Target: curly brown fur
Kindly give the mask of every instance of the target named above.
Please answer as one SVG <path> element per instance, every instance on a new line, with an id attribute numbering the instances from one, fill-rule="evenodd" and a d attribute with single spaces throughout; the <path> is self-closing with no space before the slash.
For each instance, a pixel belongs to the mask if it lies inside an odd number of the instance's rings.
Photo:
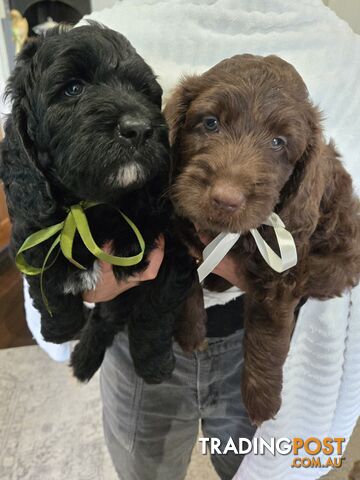
<path id="1" fill-rule="evenodd" d="M 184 78 L 164 109 L 169 125 L 174 162 L 172 199 L 178 213 L 212 235 L 223 231 L 242 232 L 242 236 L 230 253 L 237 263 L 239 282 L 246 293 L 245 358 L 243 381 L 243 397 L 251 418 L 257 424 L 275 416 L 281 406 L 282 371 L 294 325 L 294 312 L 301 299 L 308 297 L 325 299 L 337 296 L 358 283 L 360 272 L 360 204 L 353 192 L 351 178 L 344 168 L 332 142 L 328 144 L 324 140 L 319 112 L 310 101 L 307 89 L 301 77 L 291 65 L 276 56 L 263 57 L 248 55 L 239 55 L 223 61 L 202 75 Z M 273 210 L 278 213 L 293 236 L 297 247 L 298 265 L 282 274 L 275 273 L 263 260 L 249 232 L 253 228 L 259 228 L 266 240 L 276 248 L 271 228 L 260 226 Z"/>

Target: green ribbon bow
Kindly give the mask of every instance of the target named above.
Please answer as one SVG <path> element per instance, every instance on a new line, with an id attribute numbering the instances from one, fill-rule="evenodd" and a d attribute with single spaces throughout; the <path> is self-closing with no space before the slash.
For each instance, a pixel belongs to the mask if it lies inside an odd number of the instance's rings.
<path id="1" fill-rule="evenodd" d="M 99 247 L 94 240 L 91 233 L 86 216 L 85 211 L 100 204 L 93 202 L 82 202 L 70 207 L 65 220 L 57 224 L 43 229 L 29 236 L 24 242 L 18 251 L 15 258 L 16 264 L 19 270 L 26 275 L 40 275 L 40 283 L 43 300 L 50 315 L 52 315 L 43 288 L 43 278 L 44 272 L 50 268 L 55 262 L 60 252 L 74 265 L 79 269 L 86 270 L 86 267 L 83 266 L 73 258 L 72 253 L 74 238 L 77 230 L 87 249 L 98 259 L 117 266 L 129 267 L 140 263 L 143 258 L 145 250 L 145 242 L 139 230 L 136 226 L 121 210 L 117 210 L 133 231 L 138 241 L 140 248 L 140 252 L 136 255 L 129 257 L 120 257 L 108 254 Z M 57 234 L 58 233 L 47 254 L 41 267 L 36 267 L 28 264 L 25 259 L 23 253 L 28 250 L 46 241 Z M 58 245 L 59 247 L 56 256 L 50 265 L 47 264 L 53 252 Z"/>

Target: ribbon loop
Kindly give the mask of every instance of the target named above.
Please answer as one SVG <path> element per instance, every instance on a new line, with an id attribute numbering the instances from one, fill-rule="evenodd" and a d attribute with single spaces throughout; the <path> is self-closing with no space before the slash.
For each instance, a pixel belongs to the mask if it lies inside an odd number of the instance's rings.
<path id="1" fill-rule="evenodd" d="M 75 219 L 72 212 L 73 207 L 71 207 L 70 211 L 65 219 L 64 226 L 61 233 L 60 240 L 60 244 L 61 250 L 64 255 L 68 261 L 78 268 L 84 270 L 87 268 L 83 266 L 74 259 L 73 260 L 72 254 L 73 244 L 77 227 Z M 81 210 L 83 208 L 80 206 Z"/>
<path id="2" fill-rule="evenodd" d="M 276 272 L 281 273 L 297 264 L 297 254 L 295 242 L 290 232 L 286 230 L 285 226 L 281 219 L 274 211 L 263 224 L 271 226 L 274 230 L 280 251 L 280 256 L 275 252 L 261 236 L 257 229 L 250 230 L 251 233 L 262 256 L 268 265 Z M 228 233 L 222 232 L 203 250 L 203 263 L 199 266 L 198 271 L 199 282 L 201 282 L 210 274 L 235 244 L 240 237 L 242 233 Z"/>
<path id="3" fill-rule="evenodd" d="M 40 282 L 42 297 L 48 311 L 51 314 L 43 288 L 43 278 L 44 272 L 50 268 L 55 262 L 61 250 L 66 259 L 79 269 L 85 270 L 87 269 L 74 259 L 72 251 L 76 232 L 77 230 L 86 248 L 97 258 L 113 265 L 125 267 L 136 265 L 142 261 L 145 251 L 145 242 L 137 226 L 120 210 L 116 209 L 134 232 L 140 248 L 140 252 L 136 255 L 128 257 L 121 257 L 108 254 L 101 249 L 96 243 L 91 233 L 85 211 L 100 204 L 93 202 L 82 202 L 72 206 L 66 210 L 67 215 L 64 221 L 55 225 L 43 229 L 30 235 L 21 246 L 16 255 L 15 260 L 17 267 L 21 272 L 27 275 L 40 275 Z M 53 237 L 53 236 L 59 233 L 53 242 L 45 257 L 42 267 L 33 266 L 28 264 L 24 257 L 24 252 L 41 244 Z M 50 265 L 47 265 L 52 253 L 58 245 L 60 246 L 56 256 Z"/>
<path id="4" fill-rule="evenodd" d="M 110 255 L 105 252 L 97 245 L 92 236 L 90 230 L 84 210 L 82 209 L 80 205 L 75 205 L 71 207 L 71 213 L 78 231 L 84 244 L 91 253 L 97 258 L 113 265 L 128 267 L 140 263 L 143 257 L 145 248 L 145 244 L 144 240 L 135 224 L 122 212 L 118 211 L 134 232 L 140 246 L 140 251 L 138 255 L 127 257 L 121 257 Z"/>
<path id="5" fill-rule="evenodd" d="M 279 216 L 274 213 L 272 213 L 265 224 L 273 227 L 278 243 L 280 251 L 280 256 L 275 252 L 261 236 L 257 229 L 252 229 L 251 233 L 261 254 L 268 265 L 276 272 L 281 273 L 289 269 L 297 264 L 297 253 L 295 243 L 291 233 L 286 230 L 284 225 Z"/>

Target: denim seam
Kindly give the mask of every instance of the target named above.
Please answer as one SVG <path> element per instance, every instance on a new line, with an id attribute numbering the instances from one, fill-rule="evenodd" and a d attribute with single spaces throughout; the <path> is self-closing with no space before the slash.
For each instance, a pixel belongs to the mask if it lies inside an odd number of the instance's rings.
<path id="1" fill-rule="evenodd" d="M 211 345 L 211 343 L 205 351 L 200 353 L 208 354 L 210 356 L 214 356 L 235 350 L 239 349 L 243 344 L 243 338 L 241 335 L 241 338 L 231 340 L 231 341 L 226 342 L 226 341 Z"/>
<path id="2" fill-rule="evenodd" d="M 132 427 L 129 432 L 128 442 L 129 446 L 129 453 L 133 452 L 135 444 L 137 432 L 137 428 L 140 412 L 140 406 L 142 397 L 143 389 L 143 385 L 144 381 L 136 375 L 135 387 L 134 392 L 132 407 Z"/>

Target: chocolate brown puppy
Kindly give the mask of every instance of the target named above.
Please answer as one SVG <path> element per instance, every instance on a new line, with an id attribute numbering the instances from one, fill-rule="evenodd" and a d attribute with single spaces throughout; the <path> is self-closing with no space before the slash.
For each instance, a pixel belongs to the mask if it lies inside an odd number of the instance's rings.
<path id="1" fill-rule="evenodd" d="M 327 143 L 323 135 L 320 113 L 310 100 L 306 86 L 294 67 L 276 56 L 237 55 L 221 62 L 202 75 L 184 78 L 168 102 L 165 113 L 169 125 L 173 156 L 173 177 L 172 198 L 178 214 L 213 236 L 221 232 L 242 232 L 242 236 L 230 252 L 236 263 L 239 282 L 246 294 L 245 345 L 245 360 L 243 378 L 243 398 L 253 422 L 259 424 L 275 416 L 281 406 L 282 370 L 288 351 L 298 305 L 310 296 L 323 300 L 339 295 L 359 282 L 360 270 L 360 203 L 354 195 L 351 178 L 344 168 L 332 142 Z M 261 225 L 273 211 L 277 213 L 293 236 L 297 247 L 298 261 L 296 266 L 282 273 L 275 272 L 263 260 L 249 231 L 256 227 L 273 249 L 277 249 L 272 229 Z M 187 240 L 195 246 L 200 247 L 194 228 L 188 223 Z"/>

